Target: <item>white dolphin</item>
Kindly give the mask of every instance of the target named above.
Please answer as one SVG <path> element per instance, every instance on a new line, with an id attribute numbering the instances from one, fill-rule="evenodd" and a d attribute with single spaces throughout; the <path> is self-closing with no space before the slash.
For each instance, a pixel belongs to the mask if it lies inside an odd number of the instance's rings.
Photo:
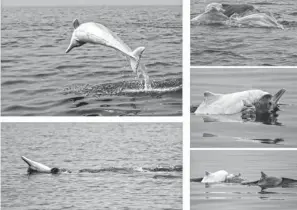
<path id="1" fill-rule="evenodd" d="M 21 157 L 28 165 L 29 166 L 28 171 L 30 173 L 34 172 L 45 173 L 51 173 L 51 168 L 47 166 L 42 164 L 29 159 L 24 156 L 21 156 Z"/>
<path id="2" fill-rule="evenodd" d="M 279 24 L 275 18 L 264 13 L 256 13 L 258 14 L 253 14 L 242 17 L 240 17 L 236 14 L 231 16 L 230 19 L 231 19 L 231 23 L 233 22 L 242 26 L 262 27 L 274 28 L 278 28 L 283 29 L 285 28 L 280 24 Z"/>
<path id="3" fill-rule="evenodd" d="M 204 92 L 204 99 L 195 112 L 195 114 L 210 115 L 226 115 L 240 113 L 246 106 L 251 105 L 256 105 L 256 111 L 260 113 L 262 112 L 266 112 L 270 111 L 277 106 L 278 101 L 284 93 L 286 89 L 280 89 L 273 97 L 270 93 L 260 90 L 251 90 L 226 94 L 218 94 L 210 92 Z"/>
<path id="4" fill-rule="evenodd" d="M 226 22 L 229 18 L 225 15 L 223 14 L 224 10 L 222 7 L 222 4 L 216 3 L 212 3 L 208 5 L 207 5 L 205 9 L 205 12 L 199 15 L 192 19 L 191 20 L 192 22 L 196 22 L 200 24 L 222 24 Z"/>
<path id="5" fill-rule="evenodd" d="M 228 175 L 228 172 L 224 170 L 221 170 L 213 173 L 206 171 L 205 170 L 205 175 L 202 180 L 201 183 L 211 183 L 224 182 L 226 179 Z"/>
<path id="6" fill-rule="evenodd" d="M 73 22 L 74 31 L 73 32 L 69 46 L 66 51 L 67 54 L 70 51 L 75 47 L 79 47 L 86 43 L 98 44 L 112 48 L 120 52 L 126 56 L 130 60 L 130 64 L 132 69 L 135 74 L 137 71 L 142 53 L 145 49 L 145 47 L 139 47 L 132 51 L 130 47 L 123 42 L 118 36 L 103 25 L 98 23 L 91 22 L 80 24 L 76 18 Z"/>

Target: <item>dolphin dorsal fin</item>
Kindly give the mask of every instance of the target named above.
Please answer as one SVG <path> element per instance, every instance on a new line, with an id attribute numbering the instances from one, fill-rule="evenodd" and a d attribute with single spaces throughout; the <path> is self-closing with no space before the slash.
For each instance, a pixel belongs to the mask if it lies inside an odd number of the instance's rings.
<path id="1" fill-rule="evenodd" d="M 204 93 L 204 97 L 207 98 L 214 98 L 220 96 L 220 94 L 217 94 L 207 91 L 205 92 Z"/>
<path id="2" fill-rule="evenodd" d="M 206 171 L 205 172 L 206 177 L 207 176 L 211 174 L 210 172 Z"/>
<path id="3" fill-rule="evenodd" d="M 73 26 L 75 30 L 80 24 L 78 20 L 79 19 L 75 19 L 73 22 Z"/>
<path id="4" fill-rule="evenodd" d="M 266 177 L 268 176 L 263 172 L 261 170 L 261 177 L 265 178 Z"/>

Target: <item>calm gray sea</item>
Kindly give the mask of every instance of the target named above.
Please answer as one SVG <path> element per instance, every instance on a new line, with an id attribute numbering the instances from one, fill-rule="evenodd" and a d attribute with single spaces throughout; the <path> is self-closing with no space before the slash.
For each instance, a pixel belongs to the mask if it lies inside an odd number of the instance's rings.
<path id="1" fill-rule="evenodd" d="M 278 21 L 284 26 L 285 30 L 276 29 L 254 28 L 237 28 L 224 26 L 191 25 L 191 65 L 196 66 L 241 66 L 245 65 L 250 66 L 274 65 L 281 66 L 296 66 L 297 53 L 297 49 L 294 44 L 297 42 L 297 15 L 296 11 L 297 5 L 297 1 L 293 0 L 250 0 L 246 1 L 236 0 L 202 0 L 191 0 L 191 19 L 204 12 L 205 8 L 208 4 L 213 2 L 234 4 L 241 3 L 251 4 L 261 10 L 259 11 L 271 12 Z"/>
<path id="2" fill-rule="evenodd" d="M 177 123 L 120 123 L 2 123 L 1 150 L 1 209 L 13 210 L 20 209 L 102 209 L 106 208 L 117 209 L 182 209 L 182 172 L 178 171 L 164 172 L 147 172 L 139 170 L 143 167 L 150 167 L 182 165 L 182 125 Z M 27 164 L 22 160 L 21 155 L 51 167 L 60 167 L 72 170 L 71 174 L 52 175 L 48 174 L 27 175 Z M 77 173 L 81 169 L 110 169 L 99 173 Z M 158 179 L 154 178 L 158 174 Z"/>
<path id="3" fill-rule="evenodd" d="M 181 115 L 182 110 L 182 6 L 91 6 L 89 7 L 52 7 L 32 8 L 4 7 L 1 12 L 2 22 L 1 28 L 2 34 L 2 51 L 1 56 L 2 66 L 2 115 L 58 115 L 62 116 L 85 115 L 101 116 L 144 115 Z M 151 89 L 144 91 L 144 81 L 135 77 L 128 62 L 116 51 L 103 46 L 87 44 L 79 48 L 73 49 L 70 53 L 64 54 L 70 42 L 73 29 L 72 21 L 76 18 L 82 23 L 91 21 L 101 23 L 116 33 L 129 46 L 134 49 L 140 46 L 146 47 L 141 60 L 142 67 L 150 78 Z"/>
<path id="4" fill-rule="evenodd" d="M 293 179 L 297 179 L 297 174 L 296 159 L 297 151 L 228 151 L 210 151 L 207 150 L 203 151 L 191 151 L 191 178 L 199 178 L 204 176 L 205 171 L 214 172 L 220 170 L 225 170 L 229 173 L 237 174 L 241 173 L 242 177 L 250 181 L 254 181 L 259 180 L 261 170 L 268 175 L 284 177 Z M 204 184 L 197 182 L 191 182 L 191 209 L 232 210 L 264 209 L 275 210 L 281 209 L 296 210 L 297 188 L 272 188 L 266 189 L 267 193 L 263 194 L 260 193 L 260 188 L 256 186 L 245 186 L 237 184 L 213 184 L 208 187 Z"/>
<path id="5" fill-rule="evenodd" d="M 200 116 L 191 113 L 191 147 L 260 147 L 269 148 L 292 147 L 297 147 L 296 133 L 297 107 L 297 102 L 296 98 L 297 92 L 297 88 L 296 84 L 297 78 L 296 69 L 286 69 L 282 68 L 276 69 L 259 68 L 251 69 L 234 69 L 191 69 L 191 104 L 197 106 L 203 101 L 203 93 L 206 91 L 217 93 L 230 93 L 254 89 L 259 89 L 274 94 L 283 87 L 287 90 L 280 100 L 280 108 L 282 111 L 278 112 L 277 125 L 269 125 L 261 123 L 247 122 L 249 123 L 233 122 L 211 122 L 205 123 Z M 278 139 L 282 141 L 274 141 Z"/>

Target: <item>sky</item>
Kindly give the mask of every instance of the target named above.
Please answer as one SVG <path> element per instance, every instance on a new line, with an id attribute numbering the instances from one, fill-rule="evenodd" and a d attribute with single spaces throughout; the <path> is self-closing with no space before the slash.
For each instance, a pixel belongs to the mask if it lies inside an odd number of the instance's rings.
<path id="1" fill-rule="evenodd" d="M 48 0 L 2 0 L 2 6 L 56 6 L 69 5 L 73 6 L 82 5 L 180 5 L 182 4 L 182 0 Z"/>

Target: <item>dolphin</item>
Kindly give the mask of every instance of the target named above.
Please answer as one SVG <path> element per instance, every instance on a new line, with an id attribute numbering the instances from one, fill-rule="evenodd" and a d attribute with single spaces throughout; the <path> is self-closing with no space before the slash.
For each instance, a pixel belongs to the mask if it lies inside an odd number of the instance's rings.
<path id="1" fill-rule="evenodd" d="M 198 107 L 195 112 L 195 114 L 208 115 L 229 115 L 239 113 L 246 110 L 250 107 L 255 108 L 248 110 L 253 110 L 256 114 L 260 114 L 278 111 L 278 102 L 282 96 L 285 92 L 285 89 L 280 89 L 273 97 L 270 93 L 259 90 L 251 90 L 226 94 L 218 94 L 206 91 L 204 94 L 204 99 L 202 103 Z"/>
<path id="2" fill-rule="evenodd" d="M 253 5 L 245 4 L 222 4 L 221 9 L 222 7 L 223 13 L 223 14 L 229 17 L 236 13 L 237 14 L 241 16 L 247 15 L 246 14 L 247 12 L 251 12 L 253 11 L 258 12 L 258 11 Z"/>
<path id="3" fill-rule="evenodd" d="M 224 182 L 226 179 L 228 175 L 228 172 L 224 170 L 221 170 L 213 173 L 206 171 L 205 170 L 205 175 L 201 181 L 201 183 L 211 183 Z"/>
<path id="4" fill-rule="evenodd" d="M 225 24 L 228 19 L 229 18 L 225 15 L 223 13 L 222 5 L 217 3 L 212 3 L 208 5 L 207 5 L 205 9 L 205 12 L 199 15 L 192 19 L 191 20 L 192 22 L 196 22 L 200 24 Z"/>
<path id="5" fill-rule="evenodd" d="M 116 34 L 103 25 L 98 23 L 91 22 L 80 24 L 77 18 L 73 22 L 74 31 L 73 31 L 70 43 L 66 51 L 66 53 L 70 52 L 73 48 L 82 46 L 86 43 L 97 44 L 112 48 L 120 52 L 130 60 L 130 64 L 132 69 L 134 73 L 137 73 L 138 65 L 139 67 L 140 59 L 142 54 L 146 47 L 139 47 L 132 51 L 130 47 L 123 42 Z"/>
<path id="6" fill-rule="evenodd" d="M 29 166 L 27 172 L 29 173 L 27 174 L 38 173 L 45 173 L 58 174 L 64 172 L 71 173 L 71 171 L 65 169 L 55 168 L 51 168 L 45 165 L 34 161 L 29 159 L 24 156 L 21 156 L 21 157 L 28 165 Z"/>
<path id="7" fill-rule="evenodd" d="M 230 174 L 226 171 L 224 170 L 220 170 L 213 173 L 206 171 L 205 172 L 205 176 L 202 178 L 195 178 L 191 179 L 191 182 L 195 182 L 208 183 L 206 184 L 213 183 L 218 183 L 222 182 L 229 183 L 241 183 L 243 180 L 240 173 L 238 175 Z"/>
<path id="8" fill-rule="evenodd" d="M 243 17 L 239 17 L 237 14 L 233 15 L 230 17 L 231 21 L 231 25 L 233 23 L 238 24 L 242 26 L 262 27 L 274 28 L 278 28 L 283 29 L 285 28 L 280 24 L 279 24 L 275 18 L 264 13 L 258 13 L 256 14 L 251 14 Z"/>
<path id="9" fill-rule="evenodd" d="M 258 186 L 261 188 L 261 192 L 266 189 L 268 188 L 283 187 L 288 187 L 291 185 L 297 185 L 297 180 L 292 179 L 288 178 L 280 177 L 269 176 L 267 175 L 263 172 L 261 172 L 261 176 L 260 180 L 249 182 L 243 182 L 240 184 L 245 185 L 254 186 Z"/>

